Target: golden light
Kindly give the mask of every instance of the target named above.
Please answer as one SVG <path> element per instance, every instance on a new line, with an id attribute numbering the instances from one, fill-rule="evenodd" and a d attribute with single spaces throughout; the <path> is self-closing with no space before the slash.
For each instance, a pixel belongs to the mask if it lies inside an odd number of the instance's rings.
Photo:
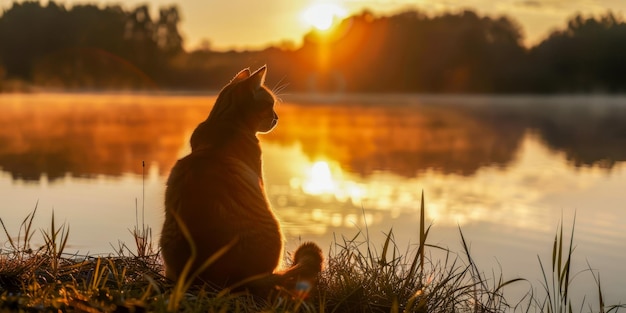
<path id="1" fill-rule="evenodd" d="M 333 193 L 336 189 L 336 184 L 333 179 L 331 171 L 329 166 L 327 162 L 323 161 L 318 161 L 313 164 L 311 168 L 309 173 L 308 178 L 303 187 L 305 192 L 311 194 L 316 194 Z"/>
<path id="2" fill-rule="evenodd" d="M 328 30 L 334 24 L 336 20 L 343 18 L 347 16 L 347 11 L 339 5 L 332 3 L 315 3 L 307 8 L 302 14 L 302 20 L 307 24 L 321 31 Z"/>
<path id="3" fill-rule="evenodd" d="M 361 205 L 364 198 L 367 198 L 367 192 L 364 186 L 344 176 L 341 169 L 336 164 L 325 161 L 317 161 L 307 167 L 305 177 L 301 183 L 294 183 L 293 185 L 303 190 L 306 194 L 318 196 L 334 196 L 335 200 L 342 202 L 351 202 L 355 205 Z"/>

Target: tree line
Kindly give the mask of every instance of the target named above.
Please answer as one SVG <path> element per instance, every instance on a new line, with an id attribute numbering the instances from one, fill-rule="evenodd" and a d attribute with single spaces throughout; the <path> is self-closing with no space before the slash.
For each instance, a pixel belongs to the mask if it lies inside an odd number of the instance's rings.
<path id="1" fill-rule="evenodd" d="M 176 6 L 164 7 L 160 9 L 158 18 L 151 18 L 148 5 L 141 5 L 131 10 L 125 10 L 118 6 L 109 6 L 102 8 L 92 4 L 74 6 L 70 9 L 51 1 L 45 6 L 35 0 L 21 3 L 14 2 L 11 8 L 4 11 L 0 19 L 0 68 L 4 68 L 5 76 L 30 82 L 39 85 L 69 88 L 141 88 L 160 84 L 159 79 L 167 75 L 172 57 L 182 52 L 182 38 L 178 29 L 180 15 Z"/>
<path id="2" fill-rule="evenodd" d="M 0 81 L 15 80 L 25 81 L 34 85 L 68 89 L 218 89 L 242 67 L 269 65 L 275 83 L 287 83 L 289 92 L 311 91 L 318 92 L 413 92 L 436 93 L 572 93 L 587 92 L 618 93 L 626 91 L 626 29 L 624 21 L 610 12 L 600 17 L 575 16 L 534 47 L 524 47 L 521 27 L 509 17 L 481 16 L 471 11 L 430 16 L 418 11 L 408 11 L 389 16 L 382 16 L 366 11 L 343 20 L 331 33 L 312 31 L 304 36 L 302 45 L 296 48 L 277 46 L 258 51 L 237 51 L 219 52 L 208 49 L 185 51 L 179 30 L 180 14 L 175 5 L 160 8 L 158 17 L 152 17 L 148 6 L 144 4 L 128 11 L 119 6 L 78 5 L 67 8 L 50 0 L 45 6 L 36 1 L 15 3 L 0 16 Z"/>

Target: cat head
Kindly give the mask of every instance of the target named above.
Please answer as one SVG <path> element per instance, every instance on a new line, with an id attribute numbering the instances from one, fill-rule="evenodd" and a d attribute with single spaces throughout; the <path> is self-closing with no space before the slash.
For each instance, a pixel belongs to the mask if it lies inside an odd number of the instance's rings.
<path id="1" fill-rule="evenodd" d="M 228 123 L 245 131 L 265 133 L 270 132 L 276 125 L 278 121 L 278 116 L 274 110 L 275 97 L 271 90 L 264 85 L 267 68 L 268 67 L 264 66 L 252 73 L 247 68 L 239 72 L 221 91 L 211 112 L 207 121 L 210 123 Z"/>

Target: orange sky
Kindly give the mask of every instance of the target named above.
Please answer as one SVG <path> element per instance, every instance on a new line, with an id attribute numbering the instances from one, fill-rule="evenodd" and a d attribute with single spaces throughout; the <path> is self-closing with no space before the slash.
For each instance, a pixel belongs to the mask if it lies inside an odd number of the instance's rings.
<path id="1" fill-rule="evenodd" d="M 186 49 L 198 48 L 203 40 L 208 40 L 212 49 L 220 50 L 250 48 L 258 48 L 288 40 L 298 45 L 303 34 L 311 28 L 302 18 L 302 12 L 315 3 L 333 3 L 345 8 L 348 13 L 360 12 L 366 7 L 380 14 L 387 14 L 410 8 L 416 8 L 434 14 L 447 10 L 457 11 L 466 8 L 471 8 L 482 14 L 497 15 L 505 14 L 515 18 L 522 26 L 527 44 L 534 44 L 542 39 L 553 29 L 564 26 L 566 19 L 578 12 L 597 15 L 612 10 L 622 16 L 626 10 L 626 1 L 622 0 L 402 0 L 370 0 L 366 1 L 348 0 L 162 0 L 148 1 L 155 12 L 160 5 L 178 4 L 182 15 L 181 32 L 185 39 Z M 95 0 L 57 0 L 57 2 L 69 5 L 80 2 L 113 3 L 121 3 L 117 1 Z M 144 0 L 124 0 L 124 8 L 131 8 L 138 4 L 147 2 Z M 0 7 L 6 8 L 10 6 L 13 0 L 0 0 Z"/>

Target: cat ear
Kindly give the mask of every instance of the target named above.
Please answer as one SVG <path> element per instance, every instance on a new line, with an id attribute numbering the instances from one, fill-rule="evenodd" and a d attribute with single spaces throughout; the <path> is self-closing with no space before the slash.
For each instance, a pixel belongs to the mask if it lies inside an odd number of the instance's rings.
<path id="1" fill-rule="evenodd" d="M 267 70 L 267 66 L 265 65 L 264 65 L 252 74 L 249 79 L 251 83 L 251 86 L 255 89 L 260 89 L 263 85 L 265 81 L 265 78 Z"/>
<path id="2" fill-rule="evenodd" d="M 230 81 L 231 84 L 237 82 L 241 81 L 249 77 L 250 77 L 251 73 L 249 69 L 250 68 L 246 68 L 242 70 Z"/>

